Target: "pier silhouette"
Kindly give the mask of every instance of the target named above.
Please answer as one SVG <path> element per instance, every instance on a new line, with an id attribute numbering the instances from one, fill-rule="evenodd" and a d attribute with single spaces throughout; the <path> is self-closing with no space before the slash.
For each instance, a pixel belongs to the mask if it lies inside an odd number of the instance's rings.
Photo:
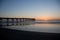
<path id="1" fill-rule="evenodd" d="M 0 17 L 0 25 L 16 25 L 21 24 L 19 25 L 24 25 L 35 21 L 35 18 L 8 18 Z"/>

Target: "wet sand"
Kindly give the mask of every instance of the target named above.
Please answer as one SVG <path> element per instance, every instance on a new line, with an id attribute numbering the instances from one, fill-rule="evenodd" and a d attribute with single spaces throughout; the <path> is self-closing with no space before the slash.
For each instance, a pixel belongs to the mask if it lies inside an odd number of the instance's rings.
<path id="1" fill-rule="evenodd" d="M 0 40 L 4 40 L 2 39 L 7 40 L 58 40 L 60 37 L 60 33 L 51 33 L 39 32 L 34 32 L 28 31 L 16 30 L 3 28 L 0 28 Z"/>

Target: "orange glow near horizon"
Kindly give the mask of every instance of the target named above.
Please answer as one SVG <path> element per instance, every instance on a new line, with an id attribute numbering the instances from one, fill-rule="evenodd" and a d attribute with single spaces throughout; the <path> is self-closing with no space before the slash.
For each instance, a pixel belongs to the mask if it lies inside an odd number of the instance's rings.
<path id="1" fill-rule="evenodd" d="M 59 18 L 55 18 L 47 17 L 44 17 L 40 18 L 35 18 L 38 20 L 46 20 L 44 21 L 49 20 L 60 20 Z"/>
<path id="2" fill-rule="evenodd" d="M 49 18 L 39 18 L 42 20 L 49 20 Z"/>
<path id="3" fill-rule="evenodd" d="M 49 18 L 45 17 L 43 18 L 37 18 L 37 20 L 49 20 Z"/>

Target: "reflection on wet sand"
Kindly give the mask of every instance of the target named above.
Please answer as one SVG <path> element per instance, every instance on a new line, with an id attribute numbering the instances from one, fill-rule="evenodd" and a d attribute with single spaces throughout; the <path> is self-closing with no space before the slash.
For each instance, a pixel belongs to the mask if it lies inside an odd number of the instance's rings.
<path id="1" fill-rule="evenodd" d="M 18 26 L 25 25 L 23 26 L 27 25 L 36 24 L 60 24 L 60 22 L 26 22 L 14 23 L 9 23 L 11 22 L 7 23 L 6 22 L 4 23 L 0 23 L 0 26 L 16 26 L 20 25 Z"/>
<path id="2" fill-rule="evenodd" d="M 20 26 L 25 25 L 23 26 L 27 25 L 35 24 L 33 23 L 0 23 L 0 26 L 18 26 L 18 25 Z"/>
<path id="3" fill-rule="evenodd" d="M 57 24 L 53 23 L 51 23 L 47 22 L 49 23 L 44 22 L 42 23 L 38 22 L 40 23 L 34 22 L 22 22 L 20 23 L 1 23 L 1 27 L 0 28 L 5 28 L 18 30 L 31 31 L 39 32 L 43 32 L 56 33 L 60 33 L 60 24 L 58 22 Z"/>

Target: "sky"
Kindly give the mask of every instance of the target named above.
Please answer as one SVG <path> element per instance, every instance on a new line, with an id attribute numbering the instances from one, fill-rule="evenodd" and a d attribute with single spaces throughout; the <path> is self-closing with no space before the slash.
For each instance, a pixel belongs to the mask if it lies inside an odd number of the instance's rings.
<path id="1" fill-rule="evenodd" d="M 60 1 L 58 0 L 0 0 L 1 5 L 0 3 L 1 7 L 0 5 L 0 17 L 20 17 L 18 18 L 23 17 L 27 17 L 39 19 L 47 19 L 45 20 L 49 19 L 53 19 L 54 18 L 59 19 L 60 17 Z"/>

